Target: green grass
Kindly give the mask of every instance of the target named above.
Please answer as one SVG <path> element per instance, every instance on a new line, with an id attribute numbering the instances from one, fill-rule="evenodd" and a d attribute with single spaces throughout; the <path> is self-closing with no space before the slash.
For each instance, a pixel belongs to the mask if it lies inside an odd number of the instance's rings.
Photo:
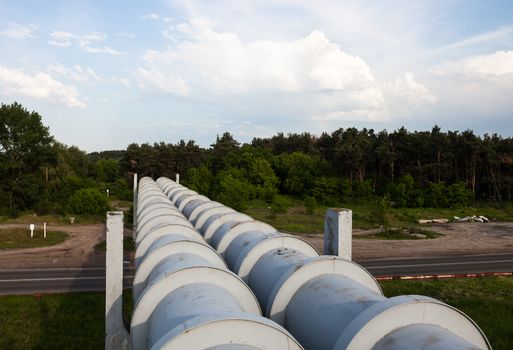
<path id="1" fill-rule="evenodd" d="M 124 237 L 123 244 L 123 250 L 126 251 L 135 251 L 135 244 L 134 240 L 130 237 Z M 96 249 L 103 251 L 106 251 L 106 240 L 103 241 L 95 246 L 95 250 Z"/>
<path id="2" fill-rule="evenodd" d="M 104 349 L 104 292 L 33 296 L 0 296 L 0 349 Z M 380 281 L 384 293 L 388 297 L 403 294 L 417 294 L 430 296 L 445 302 L 460 309 L 474 320 L 486 334 L 495 350 L 508 350 L 513 349 L 513 277 L 482 277 L 421 281 Z M 132 306 L 131 290 L 124 290 L 123 311 L 125 323 L 129 324 Z"/>
<path id="3" fill-rule="evenodd" d="M 248 207 L 244 212 L 255 219 L 268 223 L 283 232 L 302 234 L 309 233 L 322 233 L 324 218 L 328 206 L 319 206 L 312 215 L 307 212 L 302 201 L 292 197 L 287 197 L 291 205 L 286 213 L 272 213 L 269 204 L 260 200 L 251 201 Z M 420 219 L 444 218 L 451 219 L 455 216 L 483 215 L 494 221 L 513 221 L 513 205 L 499 205 L 495 203 L 479 203 L 472 207 L 458 209 L 438 208 L 388 208 L 386 214 L 390 227 L 422 227 L 416 222 Z M 362 229 L 379 228 L 379 224 L 372 222 L 374 201 L 368 200 L 342 202 L 333 207 L 347 208 L 353 211 L 353 228 Z"/>
<path id="4" fill-rule="evenodd" d="M 431 239 L 435 239 L 444 235 L 431 231 L 422 229 L 415 227 L 411 227 L 409 228 L 393 228 L 383 229 L 377 233 L 373 234 L 359 235 L 354 236 L 355 239 L 372 239 L 395 240 L 408 240 Z M 414 234 L 421 234 L 427 237 L 419 237 Z"/>
<path id="5" fill-rule="evenodd" d="M 49 246 L 61 243 L 68 237 L 68 234 L 58 231 L 47 231 L 47 239 L 43 238 L 43 229 L 38 229 L 34 230 L 34 237 L 30 238 L 30 231 L 28 227 L 24 229 L 20 228 L 0 229 L 0 249 L 28 248 Z"/>
<path id="6" fill-rule="evenodd" d="M 479 278 L 462 278 L 438 280 L 408 281 L 401 280 L 395 281 L 384 281 L 380 282 L 385 295 L 389 297 L 404 294 L 413 294 L 426 295 L 442 301 L 459 309 L 473 319 L 484 332 L 495 350 L 513 350 L 513 277 L 481 277 Z"/>
<path id="7" fill-rule="evenodd" d="M 0 349 L 18 350 L 35 349 L 104 349 L 104 335 L 105 321 L 104 317 L 105 299 L 105 294 L 101 292 L 93 293 L 82 293 L 29 296 L 0 296 Z M 128 324 L 132 307 L 131 300 L 131 290 L 124 290 L 123 308 L 125 323 Z"/>

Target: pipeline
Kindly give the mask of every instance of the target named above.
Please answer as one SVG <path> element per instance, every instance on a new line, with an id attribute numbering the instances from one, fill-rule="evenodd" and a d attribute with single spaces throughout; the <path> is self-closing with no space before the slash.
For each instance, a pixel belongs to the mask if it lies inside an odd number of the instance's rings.
<path id="1" fill-rule="evenodd" d="M 254 292 L 266 317 L 283 326 L 308 350 L 371 349 L 379 350 L 392 349 L 492 349 L 487 338 L 477 325 L 462 312 L 438 300 L 424 296 L 408 295 L 386 298 L 377 282 L 369 272 L 356 263 L 333 256 L 322 256 L 307 242 L 295 236 L 278 232 L 271 226 L 209 200 L 193 191 L 166 178 L 159 178 L 157 184 L 165 194 L 189 220 L 204 238 L 225 260 L 229 268 L 241 278 Z"/>
<path id="2" fill-rule="evenodd" d="M 136 248 L 135 259 L 136 270 L 132 290 L 134 305 L 130 328 L 130 338 L 132 349 L 217 349 L 222 350 L 249 349 L 284 349 L 299 350 L 303 349 L 288 331 L 274 322 L 261 316 L 261 310 L 255 295 L 237 275 L 227 269 L 225 262 L 215 250 L 210 247 L 179 210 L 163 193 L 152 179 L 146 177 L 140 180 L 138 195 Z"/>

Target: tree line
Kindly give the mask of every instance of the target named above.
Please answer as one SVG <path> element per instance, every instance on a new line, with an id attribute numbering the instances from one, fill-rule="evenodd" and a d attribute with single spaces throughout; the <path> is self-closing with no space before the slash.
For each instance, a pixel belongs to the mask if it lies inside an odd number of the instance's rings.
<path id="1" fill-rule="evenodd" d="M 107 207 L 106 189 L 116 198 L 131 200 L 131 188 L 128 183 L 130 179 L 123 178 L 119 161 L 124 151 L 103 152 L 88 154 L 75 146 L 67 146 L 60 143 L 51 136 L 47 127 L 42 124 L 41 117 L 37 112 L 30 112 L 17 102 L 9 105 L 1 104 L 0 109 L 0 178 L 0 215 L 15 216 L 25 211 L 34 211 L 39 214 L 105 214 Z"/>
<path id="2" fill-rule="evenodd" d="M 316 136 L 309 133 L 280 133 L 268 138 L 255 138 L 249 143 L 241 144 L 229 133 L 222 134 L 207 148 L 201 147 L 192 140 L 174 143 L 131 144 L 124 150 L 87 153 L 74 146 L 63 145 L 52 137 L 36 112 L 29 112 L 18 103 L 0 106 L 0 174 L 3 179 L 0 186 L 0 214 L 14 214 L 27 210 L 34 210 L 39 213 L 98 212 L 104 210 L 106 188 L 117 198 L 130 200 L 132 175 L 156 177 L 163 176 L 173 178 L 178 172 L 189 187 L 235 208 L 243 209 L 251 199 L 262 199 L 277 208 L 284 206 L 285 195 L 303 199 L 308 208 L 318 204 L 339 205 L 348 201 L 380 198 L 397 207 L 455 207 L 469 205 L 476 201 L 511 201 L 513 193 L 513 139 L 502 137 L 496 134 L 479 136 L 469 130 L 444 132 L 436 125 L 429 131 L 409 131 L 403 128 L 389 132 L 385 130 L 377 132 L 371 129 L 343 128 Z M 86 205 L 91 202 L 99 202 L 92 209 Z"/>
<path id="3" fill-rule="evenodd" d="M 474 200 L 489 201 L 511 201 L 513 193 L 513 139 L 502 137 L 496 134 L 480 137 L 469 130 L 443 132 L 437 125 L 430 131 L 408 131 L 404 127 L 392 132 L 383 131 L 377 132 L 371 129 L 341 128 L 331 133 L 323 133 L 318 137 L 309 133 L 278 134 L 269 138 L 254 138 L 251 143 L 239 144 L 230 133 L 224 133 L 207 149 L 200 147 L 193 141 L 170 144 L 163 143 L 129 145 L 122 161 L 125 171 L 154 177 L 161 176 L 174 177 L 176 173 L 180 173 L 189 187 L 240 209 L 248 200 L 259 198 L 272 202 L 277 195 L 285 194 L 330 205 L 361 198 L 384 197 L 397 207 L 458 207 L 472 204 Z"/>

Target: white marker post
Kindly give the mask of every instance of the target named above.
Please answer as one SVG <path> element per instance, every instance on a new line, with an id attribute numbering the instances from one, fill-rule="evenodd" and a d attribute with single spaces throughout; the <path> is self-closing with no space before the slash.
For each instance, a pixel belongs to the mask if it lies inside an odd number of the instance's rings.
<path id="1" fill-rule="evenodd" d="M 329 208 L 327 211 L 324 223 L 324 255 L 335 255 L 348 260 L 351 260 L 352 254 L 352 210 L 346 209 Z"/>
<path id="2" fill-rule="evenodd" d="M 30 224 L 29 229 L 30 227 L 31 234 L 31 238 L 33 238 L 33 237 L 35 226 L 34 224 Z"/>
<path id="3" fill-rule="evenodd" d="M 180 175 L 178 172 L 175 177 L 175 178 L 176 181 L 175 181 L 178 185 L 180 182 Z"/>
<path id="4" fill-rule="evenodd" d="M 44 233 L 43 231 L 44 235 L 45 240 L 47 235 L 46 226 L 46 222 L 45 222 L 43 227 L 44 229 Z"/>

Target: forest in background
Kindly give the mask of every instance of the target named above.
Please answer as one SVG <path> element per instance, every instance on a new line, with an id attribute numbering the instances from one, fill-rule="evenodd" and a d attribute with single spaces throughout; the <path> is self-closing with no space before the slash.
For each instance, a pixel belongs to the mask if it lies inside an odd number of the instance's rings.
<path id="1" fill-rule="evenodd" d="M 307 208 L 323 205 L 340 205 L 360 200 L 376 200 L 397 207 L 459 207 L 471 205 L 476 201 L 511 202 L 513 193 L 513 139 L 502 137 L 496 134 L 479 136 L 469 130 L 444 132 L 436 125 L 429 131 L 409 131 L 403 128 L 391 132 L 368 129 L 343 128 L 316 136 L 309 133 L 278 134 L 269 138 L 254 138 L 251 143 L 240 144 L 230 133 L 224 133 L 208 148 L 201 147 L 191 140 L 175 143 L 131 144 L 124 150 L 87 153 L 74 146 L 67 146 L 56 141 L 42 123 L 40 114 L 28 111 L 18 103 L 0 106 L 0 174 L 3 179 L 0 186 L 0 214 L 14 216 L 21 212 L 34 211 L 40 214 L 54 213 L 101 214 L 107 209 L 106 188 L 114 198 L 131 200 L 131 184 L 133 173 L 154 178 L 164 175 L 173 179 L 176 173 L 180 173 L 184 184 L 201 193 L 235 208 L 241 210 L 253 199 L 262 199 L 277 208 L 284 207 L 288 195 L 303 200 Z"/>

